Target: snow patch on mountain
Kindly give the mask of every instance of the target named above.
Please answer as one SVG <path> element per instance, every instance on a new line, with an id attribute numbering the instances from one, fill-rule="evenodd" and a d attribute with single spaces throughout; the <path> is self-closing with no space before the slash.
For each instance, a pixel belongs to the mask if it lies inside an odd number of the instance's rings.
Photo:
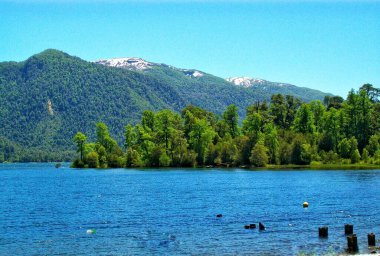
<path id="1" fill-rule="evenodd" d="M 125 69 L 132 70 L 137 71 L 135 70 L 142 71 L 148 70 L 156 66 L 161 66 L 170 68 L 181 72 L 187 76 L 191 77 L 196 78 L 202 77 L 205 74 L 200 71 L 192 69 L 182 69 L 174 67 L 169 65 L 163 64 L 159 64 L 146 61 L 144 59 L 133 57 L 126 57 L 124 58 L 119 58 L 103 59 L 95 61 L 93 62 L 95 63 L 111 67 L 123 68 Z"/>
<path id="2" fill-rule="evenodd" d="M 231 78 L 227 78 L 226 80 L 238 86 L 241 86 L 247 88 L 260 84 L 263 84 L 267 82 L 266 80 L 254 78 L 248 77 L 229 77 Z"/>
<path id="3" fill-rule="evenodd" d="M 104 59 L 96 61 L 95 62 L 95 63 L 100 64 L 107 66 L 114 67 L 123 68 L 131 70 L 144 70 L 149 69 L 156 65 L 156 64 L 149 62 L 146 61 L 140 58 L 132 57 L 128 57 L 126 58 L 120 58 Z"/>

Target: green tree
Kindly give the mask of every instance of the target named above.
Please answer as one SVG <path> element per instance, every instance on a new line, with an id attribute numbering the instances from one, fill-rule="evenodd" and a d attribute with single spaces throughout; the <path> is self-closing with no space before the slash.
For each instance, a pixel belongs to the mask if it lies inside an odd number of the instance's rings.
<path id="1" fill-rule="evenodd" d="M 314 119 L 314 126 L 315 126 L 317 131 L 319 132 L 322 130 L 323 126 L 323 117 L 326 111 L 326 109 L 322 102 L 318 100 L 314 100 L 309 103 L 310 109 L 312 111 Z"/>
<path id="2" fill-rule="evenodd" d="M 96 149 L 95 147 L 96 152 L 98 155 L 99 163 L 99 167 L 102 168 L 106 168 L 108 167 L 107 158 L 107 153 L 105 147 L 99 143 L 96 143 Z"/>
<path id="3" fill-rule="evenodd" d="M 134 127 L 129 124 L 125 127 L 124 138 L 125 136 L 125 141 L 124 145 L 126 150 L 127 150 L 135 145 L 137 141 L 137 135 Z"/>
<path id="4" fill-rule="evenodd" d="M 257 143 L 253 148 L 251 152 L 251 155 L 250 160 L 251 164 L 257 167 L 265 167 L 268 162 L 267 148 L 263 145 L 261 143 Z"/>
<path id="5" fill-rule="evenodd" d="M 172 149 L 171 153 L 172 163 L 175 166 L 186 166 L 187 160 L 187 155 L 189 154 L 188 149 L 188 143 L 186 139 L 182 130 L 175 130 L 175 133 L 173 133 L 172 139 Z"/>
<path id="6" fill-rule="evenodd" d="M 83 133 L 79 132 L 74 136 L 73 140 L 77 145 L 77 152 L 80 153 L 80 160 L 83 161 L 83 156 L 85 141 L 86 143 L 87 138 Z"/>
<path id="7" fill-rule="evenodd" d="M 362 155 L 362 160 L 365 162 L 363 163 L 368 163 L 369 157 L 369 153 L 367 149 L 365 148 L 364 147 Z"/>
<path id="8" fill-rule="evenodd" d="M 261 140 L 263 139 L 263 134 L 262 132 L 263 128 L 263 124 L 261 116 L 259 113 L 254 113 L 249 115 L 244 119 L 243 123 L 243 127 L 242 129 L 244 134 L 250 138 L 251 143 L 251 147 Z"/>
<path id="9" fill-rule="evenodd" d="M 268 149 L 269 161 L 272 164 L 278 164 L 279 162 L 279 143 L 277 131 L 276 127 L 272 124 L 267 124 L 264 129 L 265 135 L 265 145 Z"/>
<path id="10" fill-rule="evenodd" d="M 336 148 L 341 137 L 341 128 L 339 118 L 339 111 L 334 108 L 331 108 L 330 111 L 326 112 L 323 118 L 323 133 L 322 138 L 319 145 L 320 149 L 325 151 L 327 152 L 331 150 L 336 152 Z"/>
<path id="11" fill-rule="evenodd" d="M 367 146 L 367 151 L 368 149 L 369 154 L 373 156 L 376 151 L 380 149 L 380 135 L 376 134 L 370 137 L 369 142 Z"/>
<path id="12" fill-rule="evenodd" d="M 234 163 L 236 158 L 237 150 L 237 148 L 233 140 L 229 134 L 223 139 L 224 140 L 218 142 L 215 146 L 215 151 L 218 159 L 219 158 L 220 159 L 220 163 L 224 163 L 230 165 Z"/>
<path id="13" fill-rule="evenodd" d="M 223 119 L 226 123 L 228 126 L 230 135 L 234 138 L 239 135 L 239 129 L 238 124 L 239 118 L 238 113 L 238 109 L 235 105 L 231 104 L 233 105 L 229 105 L 226 110 L 223 114 Z"/>
<path id="14" fill-rule="evenodd" d="M 300 108 L 298 109 L 294 122 L 294 130 L 300 133 L 314 133 L 315 129 L 313 113 L 310 109 L 309 105 L 305 104 L 302 104 Z"/>
<path id="15" fill-rule="evenodd" d="M 159 160 L 159 166 L 162 167 L 166 167 L 170 166 L 171 162 L 171 160 L 169 156 L 164 152 L 160 155 Z"/>
<path id="16" fill-rule="evenodd" d="M 106 139 L 110 136 L 108 128 L 106 124 L 101 122 L 98 122 L 96 125 L 96 135 L 97 141 L 99 144 L 104 146 L 106 143 Z"/>
<path id="17" fill-rule="evenodd" d="M 143 163 L 141 159 L 140 155 L 138 151 L 131 148 L 129 148 L 127 149 L 126 158 L 126 167 L 142 167 L 143 165 Z"/>
<path id="18" fill-rule="evenodd" d="M 329 111 L 331 108 L 340 109 L 342 106 L 342 104 L 344 100 L 342 97 L 338 96 L 325 96 L 324 99 L 324 104 L 327 108 Z"/>
<path id="19" fill-rule="evenodd" d="M 159 112 L 158 113 L 156 117 L 157 129 L 156 128 L 157 132 L 158 143 L 163 143 L 165 148 L 165 153 L 169 155 L 169 149 L 171 149 L 172 135 L 175 131 L 174 126 L 175 115 L 169 110 L 163 110 Z"/>
<path id="20" fill-rule="evenodd" d="M 302 139 L 298 137 L 297 136 L 294 140 L 292 147 L 292 149 L 291 160 L 293 164 L 304 165 L 310 164 L 311 160 L 311 148 L 310 144 L 304 142 L 304 139 Z"/>
<path id="21" fill-rule="evenodd" d="M 155 130 L 156 119 L 155 114 L 153 111 L 149 110 L 144 110 L 142 114 L 141 123 L 142 127 L 147 131 L 149 131 L 154 132 Z"/>
<path id="22" fill-rule="evenodd" d="M 359 162 L 360 160 L 360 154 L 358 149 L 357 149 L 355 150 L 354 150 L 351 156 L 351 163 L 354 164 Z"/>
<path id="23" fill-rule="evenodd" d="M 294 121 L 296 114 L 297 111 L 301 105 L 301 101 L 297 98 L 291 95 L 287 95 L 285 96 L 286 102 L 286 110 L 285 123 L 285 127 L 283 128 L 289 129 L 292 125 Z"/>
<path id="24" fill-rule="evenodd" d="M 198 119 L 193 126 L 193 128 L 190 133 L 190 139 L 189 141 L 192 148 L 197 154 L 197 160 L 198 164 L 202 165 L 204 162 L 207 155 L 208 148 L 216 134 L 212 128 L 205 119 Z"/>
<path id="25" fill-rule="evenodd" d="M 355 137 L 351 137 L 349 140 L 350 146 L 350 153 L 353 154 L 355 150 L 359 149 L 358 148 L 358 142 L 356 138 Z"/>
<path id="26" fill-rule="evenodd" d="M 350 141 L 346 138 L 344 138 L 339 142 L 338 147 L 338 151 L 341 157 L 344 158 L 350 158 L 351 156 L 351 145 Z"/>
<path id="27" fill-rule="evenodd" d="M 275 94 L 271 96 L 270 112 L 273 117 L 273 121 L 275 124 L 276 125 L 282 128 L 285 128 L 286 126 L 286 105 L 284 96 L 280 94 Z"/>
<path id="28" fill-rule="evenodd" d="M 360 87 L 360 91 L 364 91 L 368 97 L 371 101 L 372 102 L 378 102 L 380 95 L 380 89 L 376 88 L 374 88 L 372 84 L 368 84 L 368 83 Z"/>
<path id="29" fill-rule="evenodd" d="M 93 151 L 86 155 L 85 163 L 86 162 L 89 168 L 98 168 L 99 166 L 99 156 L 97 152 L 95 151 Z"/>
<path id="30" fill-rule="evenodd" d="M 236 138 L 235 139 L 235 144 L 237 149 L 237 153 L 235 159 L 235 163 L 238 165 L 247 165 L 250 163 L 249 158 L 251 156 L 251 152 L 252 146 L 251 141 L 247 136 L 243 135 Z"/>
<path id="31" fill-rule="evenodd" d="M 372 107 L 372 104 L 365 90 L 361 90 L 357 93 L 353 90 L 351 90 L 348 95 L 347 100 L 344 105 L 344 109 L 347 117 L 347 128 L 346 137 L 355 136 L 358 140 L 359 149 L 362 150 L 368 142 L 370 135 L 370 123 Z"/>

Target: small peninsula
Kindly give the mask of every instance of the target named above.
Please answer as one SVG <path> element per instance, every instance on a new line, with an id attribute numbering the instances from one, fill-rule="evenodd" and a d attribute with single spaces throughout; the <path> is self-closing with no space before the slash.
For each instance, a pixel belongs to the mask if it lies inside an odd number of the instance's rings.
<path id="1" fill-rule="evenodd" d="M 125 125 L 123 149 L 111 135 L 106 124 L 99 122 L 96 126 L 96 142 L 87 142 L 87 138 L 82 132 L 78 132 L 73 139 L 77 147 L 78 156 L 71 166 L 79 168 L 178 167 L 206 167 L 210 166 L 233 167 L 269 167 L 276 168 L 290 166 L 319 167 L 333 169 L 342 168 L 374 168 L 380 164 L 380 104 L 378 100 L 380 93 L 378 89 L 369 84 L 365 84 L 357 91 L 351 90 L 345 100 L 338 96 L 326 96 L 323 101 L 316 100 L 306 103 L 293 96 L 288 95 L 274 94 L 269 104 L 265 101 L 255 103 L 247 108 L 245 119 L 239 124 L 238 108 L 233 104 L 227 107 L 221 117 L 213 113 L 192 105 L 185 107 L 180 114 L 170 110 L 153 111 L 147 110 L 143 112 L 140 123 L 133 125 Z"/>

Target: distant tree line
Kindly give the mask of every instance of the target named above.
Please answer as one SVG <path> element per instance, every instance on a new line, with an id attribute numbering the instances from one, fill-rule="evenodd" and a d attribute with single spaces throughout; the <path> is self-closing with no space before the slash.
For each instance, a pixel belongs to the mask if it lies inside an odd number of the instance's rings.
<path id="1" fill-rule="evenodd" d="M 230 104 L 220 118 L 213 113 L 192 105 L 185 107 L 180 114 L 167 110 L 156 112 L 144 111 L 140 123 L 133 126 L 129 124 L 125 127 L 123 148 L 112 138 L 105 123 L 96 124 L 96 142 L 88 143 L 85 135 L 79 131 L 74 138 L 79 156 L 73 163 L 74 167 L 104 168 L 109 167 L 169 167 L 218 166 L 250 166 L 263 167 L 268 164 L 279 165 L 308 165 L 312 162 L 323 164 L 354 164 L 359 163 L 380 164 L 380 113 L 379 90 L 366 83 L 358 91 L 350 90 L 346 100 L 338 96 L 326 97 L 323 102 L 316 100 L 305 104 L 293 96 L 277 94 L 273 95 L 269 106 L 265 101 L 257 102 L 246 109 L 246 117 L 239 126 L 238 108 Z"/>
<path id="2" fill-rule="evenodd" d="M 0 163 L 7 162 L 57 162 L 55 161 L 62 162 L 68 162 L 72 160 L 75 156 L 75 151 L 71 150 L 64 150 L 48 151 L 40 149 L 30 148 L 26 148 L 19 145 L 14 142 L 7 139 L 3 137 L 0 137 Z"/>

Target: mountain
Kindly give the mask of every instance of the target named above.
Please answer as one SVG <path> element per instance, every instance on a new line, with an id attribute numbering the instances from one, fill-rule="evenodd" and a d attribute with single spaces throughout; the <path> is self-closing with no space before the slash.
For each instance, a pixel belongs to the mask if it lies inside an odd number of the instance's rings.
<path id="1" fill-rule="evenodd" d="M 135 123 L 140 117 L 143 110 L 157 110 L 166 108 L 172 110 L 179 111 L 187 105 L 192 104 L 220 114 L 231 104 L 235 104 L 240 110 L 239 115 L 244 116 L 246 107 L 257 101 L 268 100 L 273 93 L 292 94 L 298 96 L 303 100 L 321 99 L 327 94 L 314 90 L 292 86 L 282 86 L 267 81 L 264 86 L 258 85 L 245 87 L 195 69 L 180 69 L 164 64 L 151 63 L 138 58 L 125 58 L 102 60 L 95 62 L 89 62 L 60 51 L 50 49 L 33 56 L 22 62 L 0 62 L 0 151 L 1 141 L 11 142 L 20 147 L 30 149 L 34 152 L 48 151 L 57 152 L 74 149 L 72 138 L 78 130 L 88 135 L 90 140 L 94 138 L 94 127 L 96 122 L 103 121 L 109 126 L 112 134 L 121 143 L 123 135 L 123 127 L 128 123 Z"/>
<path id="2" fill-rule="evenodd" d="M 263 95 L 262 99 L 269 100 L 268 95 L 276 94 L 278 93 L 292 95 L 305 101 L 310 101 L 314 99 L 318 99 L 322 100 L 327 94 L 319 91 L 304 87 L 300 87 L 290 84 L 273 82 L 262 79 L 247 77 L 231 77 L 224 80 L 238 87 L 243 87 L 261 94 Z M 111 67 L 121 68 L 134 71 L 139 71 L 154 72 L 155 69 L 160 67 L 174 70 L 180 72 L 189 77 L 199 78 L 205 75 L 205 73 L 201 71 L 193 69 L 182 69 L 164 64 L 149 62 L 140 58 L 133 57 L 129 58 L 118 58 L 104 59 L 93 62 L 99 64 Z"/>
<path id="3" fill-rule="evenodd" d="M 266 80 L 248 77 L 232 77 L 225 79 L 229 82 L 233 83 L 234 85 L 243 87 L 252 90 L 259 90 L 268 92 L 272 94 L 278 93 L 292 95 L 305 101 L 309 101 L 314 99 L 318 99 L 322 100 L 321 96 L 320 91 L 314 90 L 304 87 L 300 87 L 293 85 L 285 83 L 270 82 Z"/>

